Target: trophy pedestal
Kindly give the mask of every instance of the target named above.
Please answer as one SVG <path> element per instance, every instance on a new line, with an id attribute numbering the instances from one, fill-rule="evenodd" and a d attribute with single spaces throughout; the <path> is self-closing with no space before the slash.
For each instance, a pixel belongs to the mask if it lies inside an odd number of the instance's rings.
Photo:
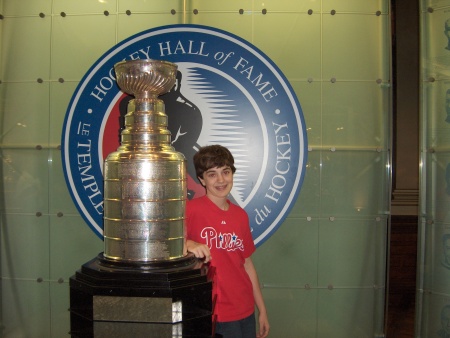
<path id="1" fill-rule="evenodd" d="M 141 264 L 110 262 L 99 253 L 98 257 L 84 264 L 70 279 L 70 297 L 71 337 L 119 338 L 132 337 L 158 338 L 171 337 L 213 337 L 212 320 L 212 283 L 207 276 L 208 270 L 194 257 L 189 255 L 181 259 L 164 262 L 153 262 Z"/>

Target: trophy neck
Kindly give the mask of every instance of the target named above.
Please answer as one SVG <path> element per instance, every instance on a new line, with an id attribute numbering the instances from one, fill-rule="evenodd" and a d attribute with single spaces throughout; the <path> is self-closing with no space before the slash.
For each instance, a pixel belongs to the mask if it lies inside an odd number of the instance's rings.
<path id="1" fill-rule="evenodd" d="M 122 149 L 127 148 L 153 149 L 172 148 L 171 143 L 171 134 L 168 128 L 168 117 L 165 113 L 165 107 L 164 102 L 156 97 L 137 97 L 128 103 L 127 113 L 125 116 L 125 128 L 121 133 L 121 143 Z"/>
<path id="2" fill-rule="evenodd" d="M 146 91 L 142 91 L 144 92 L 135 93 L 135 100 L 158 100 L 158 97 L 160 94 L 156 92 Z"/>

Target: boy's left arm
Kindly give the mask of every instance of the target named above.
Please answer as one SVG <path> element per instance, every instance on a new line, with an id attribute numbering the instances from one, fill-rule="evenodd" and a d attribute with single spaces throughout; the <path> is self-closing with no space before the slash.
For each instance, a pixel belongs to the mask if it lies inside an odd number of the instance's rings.
<path id="1" fill-rule="evenodd" d="M 244 267 L 246 271 L 249 276 L 252 283 L 253 289 L 253 293 L 256 305 L 258 309 L 259 315 L 258 319 L 259 325 L 259 332 L 257 332 L 257 337 L 262 338 L 267 337 L 269 332 L 270 327 L 269 325 L 267 311 L 265 305 L 260 287 L 259 280 L 256 270 L 252 261 L 250 257 L 245 259 Z"/>

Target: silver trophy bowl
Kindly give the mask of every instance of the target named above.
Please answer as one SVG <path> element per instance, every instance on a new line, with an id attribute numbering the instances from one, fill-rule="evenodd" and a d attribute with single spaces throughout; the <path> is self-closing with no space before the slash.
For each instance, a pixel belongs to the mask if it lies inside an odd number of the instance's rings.
<path id="1" fill-rule="evenodd" d="M 147 97 L 151 97 L 155 98 L 169 91 L 173 86 L 175 84 L 177 71 L 177 65 L 166 61 L 145 59 L 141 60 L 123 61 L 118 63 L 114 66 L 116 74 L 116 81 L 121 90 L 126 93 L 134 96 L 139 99 Z"/>

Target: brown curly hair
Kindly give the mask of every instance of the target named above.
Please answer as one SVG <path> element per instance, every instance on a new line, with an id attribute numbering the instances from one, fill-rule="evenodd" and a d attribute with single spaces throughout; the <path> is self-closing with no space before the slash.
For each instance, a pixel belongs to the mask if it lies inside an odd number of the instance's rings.
<path id="1" fill-rule="evenodd" d="M 197 178 L 203 178 L 204 172 L 212 168 L 227 166 L 229 166 L 234 174 L 236 170 L 234 163 L 234 158 L 231 153 L 226 147 L 219 145 L 208 145 L 200 148 L 196 154 L 194 155 L 193 160 L 196 172 Z"/>

